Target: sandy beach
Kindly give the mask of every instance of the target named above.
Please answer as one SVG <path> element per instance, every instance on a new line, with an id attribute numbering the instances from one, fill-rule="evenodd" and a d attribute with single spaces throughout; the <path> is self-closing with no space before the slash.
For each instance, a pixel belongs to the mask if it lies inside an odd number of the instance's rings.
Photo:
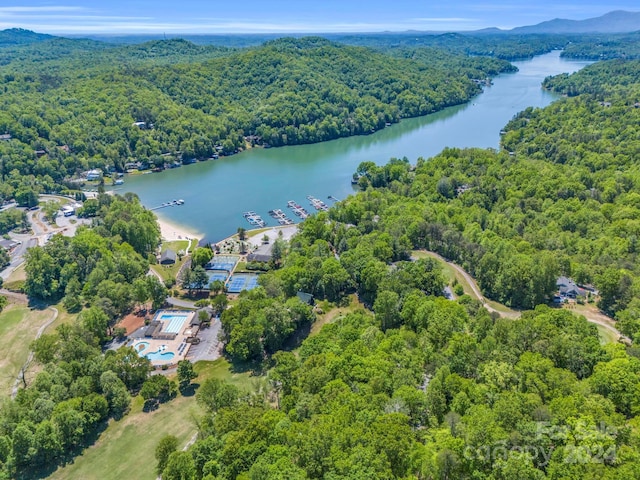
<path id="1" fill-rule="evenodd" d="M 167 241 L 171 241 L 189 239 L 203 239 L 203 234 L 202 234 L 183 226 L 175 224 L 162 218 L 156 213 L 157 221 L 160 227 L 163 240 Z"/>

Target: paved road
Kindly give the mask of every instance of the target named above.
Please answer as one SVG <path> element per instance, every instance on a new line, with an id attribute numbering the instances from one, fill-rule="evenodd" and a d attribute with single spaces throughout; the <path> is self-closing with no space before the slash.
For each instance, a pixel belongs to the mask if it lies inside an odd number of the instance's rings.
<path id="1" fill-rule="evenodd" d="M 192 301 L 184 300 L 173 297 L 167 297 L 166 301 L 171 305 L 178 307 L 187 308 L 196 308 L 195 303 Z"/>
<path id="2" fill-rule="evenodd" d="M 425 251 L 425 253 L 446 263 L 458 272 L 467 282 L 472 290 L 473 294 L 472 296 L 481 301 L 485 309 L 486 309 L 490 312 L 495 312 L 502 316 L 515 319 L 520 317 L 521 313 L 516 311 L 503 312 L 497 310 L 489 305 L 480 290 L 474 278 L 458 265 L 446 259 L 437 253 L 429 251 Z"/>
<path id="3" fill-rule="evenodd" d="M 14 250 L 10 258 L 11 259 L 10 263 L 0 274 L 3 280 L 6 280 L 11 274 L 17 268 L 24 262 L 24 255 L 27 249 L 37 245 L 37 239 L 26 235 L 10 234 L 10 237 L 14 240 L 22 242 Z"/>

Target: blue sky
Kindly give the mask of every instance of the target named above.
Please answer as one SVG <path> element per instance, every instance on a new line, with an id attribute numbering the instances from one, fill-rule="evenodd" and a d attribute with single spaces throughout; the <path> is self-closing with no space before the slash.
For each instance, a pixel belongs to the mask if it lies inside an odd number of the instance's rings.
<path id="1" fill-rule="evenodd" d="M 363 32 L 421 30 L 471 30 L 495 26 L 507 29 L 517 26 L 534 24 L 554 18 L 583 19 L 601 15 L 612 10 L 640 10 L 639 0 L 555 0 L 369 0 L 365 1 L 343 0 L 245 0 L 241 1 L 219 0 L 97 0 L 0 0 L 0 29 L 19 27 L 45 33 L 68 34 L 91 33 L 111 34 L 132 33 L 270 33 Z"/>

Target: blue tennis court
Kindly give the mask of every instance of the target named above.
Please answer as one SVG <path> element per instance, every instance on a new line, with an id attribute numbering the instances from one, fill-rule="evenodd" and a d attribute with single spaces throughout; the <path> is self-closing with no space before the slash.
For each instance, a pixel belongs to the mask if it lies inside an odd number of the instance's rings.
<path id="1" fill-rule="evenodd" d="M 230 293 L 239 293 L 244 290 L 252 290 L 258 286 L 258 276 L 250 274 L 237 274 L 230 277 L 230 278 L 227 284 L 227 291 Z"/>
<path id="2" fill-rule="evenodd" d="M 212 258 L 212 260 L 204 267 L 208 270 L 224 270 L 229 272 L 233 270 L 239 258 L 235 256 L 229 256 L 217 255 Z"/>
<path id="3" fill-rule="evenodd" d="M 224 283 L 227 279 L 229 275 L 226 271 L 214 271 L 209 273 L 209 284 L 210 284 L 215 281 L 218 280 Z"/>

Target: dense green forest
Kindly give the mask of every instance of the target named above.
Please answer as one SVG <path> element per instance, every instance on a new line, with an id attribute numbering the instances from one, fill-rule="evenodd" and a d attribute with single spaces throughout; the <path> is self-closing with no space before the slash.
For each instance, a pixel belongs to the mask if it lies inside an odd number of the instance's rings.
<path id="1" fill-rule="evenodd" d="M 282 145 L 317 142 L 339 137 L 370 133 L 404 117 L 421 115 L 464 102 L 481 90 L 472 80 L 482 79 L 515 69 L 508 62 L 483 55 L 507 58 L 526 57 L 564 46 L 569 40 L 558 36 L 443 35 L 339 37 L 342 42 L 360 43 L 378 50 L 349 46 L 318 38 L 270 40 L 261 46 L 241 49 L 197 44 L 177 39 L 132 45 L 112 44 L 91 40 L 58 38 L 16 30 L 2 32 L 0 54 L 0 133 L 11 137 L 0 141 L 0 197 L 11 198 L 19 191 L 58 192 L 78 188 L 65 180 L 91 168 L 124 171 L 126 163 L 139 162 L 145 167 L 161 167 L 176 158 L 205 159 L 219 152 L 231 154 L 251 144 Z M 570 45 L 590 45 L 590 37 L 581 37 Z M 142 121 L 142 129 L 132 125 Z"/>
<path id="2" fill-rule="evenodd" d="M 221 337 L 233 366 L 267 373 L 268 396 L 249 395 L 215 378 L 204 381 L 195 395 L 207 414 L 198 419 L 199 439 L 185 452 L 169 439 L 158 458 L 163 479 L 291 479 L 324 478 L 623 479 L 639 477 L 640 353 L 621 344 L 601 345 L 596 327 L 568 311 L 548 307 L 560 273 L 599 289 L 599 307 L 619 320 L 620 329 L 635 340 L 640 339 L 640 294 L 638 276 L 640 113 L 640 62 L 617 60 L 595 64 L 575 74 L 546 79 L 545 87 L 568 96 L 544 109 L 526 109 L 505 127 L 501 150 L 448 149 L 428 160 L 393 159 L 383 167 L 364 161 L 356 173 L 361 192 L 305 220 L 268 273 L 260 275 L 260 288 L 242 294 L 221 316 Z M 302 143 L 368 132 L 405 116 L 418 115 L 467 100 L 479 90 L 472 80 L 512 69 L 505 61 L 446 53 L 437 45 L 388 45 L 388 53 L 311 38 L 276 40 L 246 51 L 198 46 L 181 41 L 153 42 L 140 46 L 104 45 L 81 40 L 85 52 L 63 50 L 75 41 L 29 37 L 26 45 L 13 45 L 0 72 L 0 131 L 12 136 L 0 142 L 1 197 L 31 199 L 35 193 L 64 188 L 65 178 L 91 167 L 123 169 L 126 161 L 164 162 L 161 153 L 181 151 L 185 156 L 206 157 L 221 147 L 226 154 L 244 147 L 246 135 L 258 136 L 271 145 Z M 100 195 L 83 206 L 95 219 L 70 239 L 56 234 L 46 245 L 27 252 L 25 292 L 35 300 L 61 303 L 67 310 L 80 313 L 77 321 L 40 337 L 32 346 L 42 371 L 0 410 L 0 478 L 30 478 L 74 458 L 98 437 L 107 420 L 125 416 L 132 395 L 139 394 L 150 403 L 170 399 L 179 387 L 162 375 L 149 377 L 149 362 L 128 347 L 103 353 L 104 344 L 119 333 L 114 323 L 136 305 L 150 300 L 158 308 L 168 293 L 156 277 L 146 275 L 160 236 L 153 214 L 142 207 L 135 195 Z M 467 296 L 450 301 L 443 297 L 444 274 L 436 259 L 413 257 L 416 249 L 434 250 L 473 273 L 487 297 L 526 310 L 518 320 L 501 319 Z M 318 311 L 298 300 L 297 292 L 309 293 L 326 306 L 347 304 L 354 292 L 362 305 L 305 340 Z M 29 53 L 30 48 L 56 51 L 48 74 Z M 24 214 L 0 216 L 4 228 L 25 223 Z M 87 70 L 72 71 L 84 54 L 95 58 Z M 108 62 L 136 51 L 130 64 L 109 67 Z"/>
<path id="3" fill-rule="evenodd" d="M 280 145 L 316 142 L 350 135 L 370 133 L 404 117 L 422 115 L 465 102 L 481 90 L 471 79 L 485 78 L 515 68 L 505 61 L 432 51 L 409 58 L 396 58 L 364 48 L 340 45 L 318 38 L 276 40 L 256 48 L 234 51 L 217 47 L 197 46 L 181 40 L 160 41 L 136 46 L 115 46 L 87 40 L 56 39 L 5 49 L 5 64 L 0 70 L 0 132 L 12 136 L 0 142 L 1 172 L 5 199 L 22 186 L 48 192 L 61 189 L 65 179 L 91 167 L 124 171 L 126 163 L 138 161 L 149 166 L 163 166 L 167 159 L 163 154 L 181 155 L 183 159 L 207 158 L 219 151 L 226 155 L 246 147 L 246 136 L 254 143 Z M 142 128 L 132 125 L 144 121 Z"/>
<path id="4" fill-rule="evenodd" d="M 274 389 L 273 403 L 242 395 L 235 387 L 211 379 L 202 385 L 197 397 L 210 413 L 201 421 L 199 440 L 186 452 L 165 452 L 163 479 L 172 479 L 443 478 L 539 479 L 548 478 L 631 478 L 638 473 L 636 414 L 638 405 L 635 393 L 640 383 L 638 360 L 627 355 L 621 346 L 600 347 L 595 327 L 567 312 L 541 307 L 516 321 L 494 320 L 469 298 L 456 302 L 434 299 L 416 291 L 400 310 L 404 325 L 384 330 L 384 319 L 361 312 L 347 315 L 303 343 L 297 354 L 282 351 L 273 356 L 274 366 L 268 377 Z"/>
<path id="5" fill-rule="evenodd" d="M 593 60 L 606 60 L 618 58 L 635 59 L 640 58 L 640 32 L 626 34 L 594 35 L 581 37 L 572 41 L 566 45 L 561 55 L 565 57 L 570 58 Z"/>
<path id="6" fill-rule="evenodd" d="M 270 365 L 271 396 L 261 401 L 217 380 L 204 382 L 197 398 L 209 412 L 200 424 L 200 439 L 186 452 L 165 450 L 161 460 L 164 479 L 393 478 L 489 478 L 493 479 L 634 478 L 640 474 L 637 451 L 640 372 L 636 349 L 600 344 L 595 326 L 569 312 L 538 304 L 547 301 L 561 272 L 600 288 L 602 309 L 637 318 L 627 305 L 635 301 L 635 236 L 638 123 L 638 65 L 634 62 L 600 63 L 571 76 L 548 79 L 547 87 L 577 94 L 542 110 L 526 110 L 506 127 L 505 151 L 449 149 L 413 167 L 405 160 L 394 160 L 382 167 L 364 162 L 357 173 L 364 191 L 303 223 L 279 269 L 261 276 L 262 288 L 247 294 L 221 317 L 231 358 L 255 361 Z M 284 311 L 278 313 L 270 304 L 294 295 L 299 289 L 339 303 L 344 296 L 354 290 L 372 313 L 364 310 L 343 317 L 303 342 L 297 352 L 272 352 L 265 327 L 280 325 L 285 336 L 297 321 Z M 414 248 L 429 248 L 472 269 L 486 293 L 515 306 L 536 307 L 517 320 L 498 319 L 466 296 L 452 302 L 441 297 L 444 282 L 439 266 L 432 260 L 408 261 Z"/>
<path id="7" fill-rule="evenodd" d="M 601 293 L 600 307 L 606 311 L 624 316 L 627 308 L 636 304 L 637 290 L 634 280 L 637 271 L 635 219 L 638 213 L 633 200 L 637 194 L 638 130 L 640 111 L 635 105 L 640 98 L 638 62 L 613 61 L 596 64 L 571 76 L 562 75 L 547 81 L 547 86 L 578 97 L 559 101 L 544 109 L 527 109 L 505 127 L 504 152 L 448 149 L 428 161 L 420 161 L 413 172 L 407 162 L 398 160 L 382 168 L 368 162 L 360 166 L 361 186 L 375 188 L 350 199 L 331 214 L 337 220 L 386 232 L 399 244 L 428 248 L 456 261 L 473 273 L 488 296 L 515 307 L 530 308 L 549 299 L 555 289 L 555 278 L 562 273 L 574 277 L 579 283 L 594 283 Z M 371 219 L 377 215 L 380 221 L 372 223 Z"/>
<path id="8" fill-rule="evenodd" d="M 134 306 L 150 300 L 156 308 L 164 303 L 168 291 L 155 276 L 146 276 L 149 266 L 147 255 L 154 251 L 159 241 L 159 229 L 152 213 L 143 208 L 135 196 L 128 194 L 123 197 L 99 196 L 97 214 L 92 227 L 81 227 L 73 238 L 56 235 L 43 247 L 35 247 L 28 250 L 25 262 L 26 279 L 25 290 L 32 300 L 56 301 L 62 298 L 62 304 L 70 312 L 81 312 L 76 322 L 62 324 L 52 333 L 43 335 L 32 344 L 36 360 L 44 367 L 32 383 L 22 385 L 15 400 L 5 400 L 0 411 L 0 478 L 16 478 L 53 468 L 60 462 L 72 458 L 98 436 L 108 418 L 121 418 L 128 410 L 131 394 L 137 393 L 144 384 L 151 369 L 150 362 L 128 347 L 103 353 L 104 343 L 119 333 L 114 328 L 115 323 Z"/>

